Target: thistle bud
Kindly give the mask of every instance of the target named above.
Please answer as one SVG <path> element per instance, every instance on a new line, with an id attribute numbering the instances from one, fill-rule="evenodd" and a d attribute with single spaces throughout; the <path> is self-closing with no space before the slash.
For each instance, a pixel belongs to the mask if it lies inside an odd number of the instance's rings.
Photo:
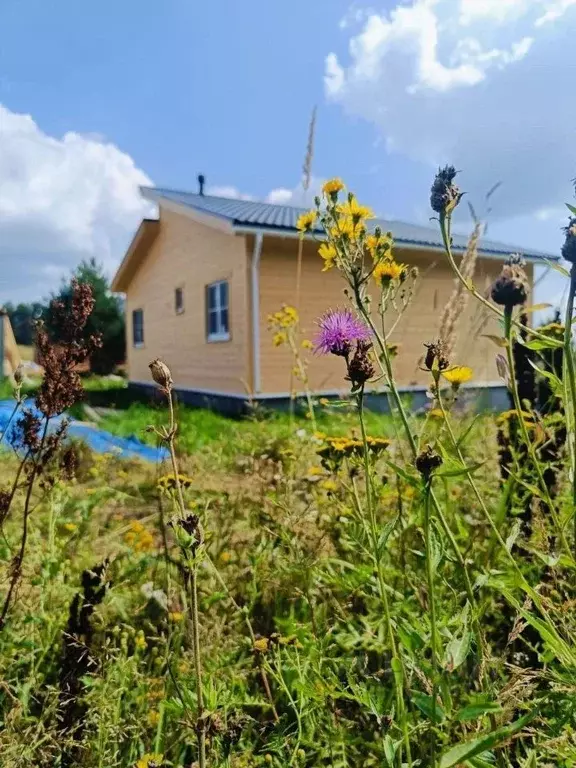
<path id="1" fill-rule="evenodd" d="M 446 370 L 450 365 L 445 342 L 442 340 L 437 340 L 439 341 L 424 345 L 427 349 L 424 361 L 424 364 L 427 370 L 440 372 Z"/>
<path id="2" fill-rule="evenodd" d="M 167 392 L 171 391 L 173 384 L 172 376 L 170 370 L 166 364 L 158 358 L 149 363 L 152 378 L 161 388 Z"/>
<path id="3" fill-rule="evenodd" d="M 448 214 L 452 212 L 459 203 L 463 194 L 454 182 L 457 172 L 454 167 L 448 165 L 443 168 L 438 170 L 431 189 L 430 203 L 433 210 L 440 214 Z"/>
<path id="4" fill-rule="evenodd" d="M 418 455 L 415 462 L 416 468 L 425 479 L 429 479 L 433 471 L 443 464 L 441 456 L 434 451 L 431 446 L 427 446 L 425 450 Z"/>
<path id="5" fill-rule="evenodd" d="M 365 384 L 370 379 L 374 377 L 375 373 L 375 369 L 369 353 L 372 346 L 371 342 L 359 340 L 357 344 L 356 350 L 348 365 L 348 374 L 347 378 L 352 382 L 353 389 L 357 390 Z"/>
<path id="6" fill-rule="evenodd" d="M 524 304 L 527 300 L 529 289 L 529 283 L 528 278 L 524 270 L 524 263 L 520 256 L 514 255 L 509 258 L 503 267 L 500 274 L 491 287 L 491 296 L 493 301 L 498 304 L 510 308 Z"/>
<path id="7" fill-rule="evenodd" d="M 573 264 L 576 263 L 576 217 L 571 217 L 567 226 L 563 228 L 565 233 L 565 241 L 562 247 L 562 251 L 561 252 L 563 259 Z"/>
<path id="8" fill-rule="evenodd" d="M 21 386 L 23 382 L 23 373 L 22 366 L 18 365 L 14 372 L 13 376 L 16 386 Z"/>

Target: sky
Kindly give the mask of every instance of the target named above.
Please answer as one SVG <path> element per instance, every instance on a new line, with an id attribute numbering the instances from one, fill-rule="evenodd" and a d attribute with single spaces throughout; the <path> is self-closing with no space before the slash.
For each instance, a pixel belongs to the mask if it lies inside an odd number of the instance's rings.
<path id="1" fill-rule="evenodd" d="M 300 186 L 311 109 L 318 106 L 312 191 L 327 177 L 338 176 L 381 216 L 427 224 L 429 189 L 436 167 L 450 161 L 460 170 L 459 182 L 479 215 L 487 217 L 489 237 L 558 254 L 576 172 L 576 101 L 573 96 L 576 71 L 576 0 L 334 0 L 292 0 L 288 3 L 265 0 L 213 0 L 208 4 L 189 0 L 100 0 L 96 3 L 60 0 L 0 0 L 0 302 L 43 299 L 82 258 L 95 256 L 112 275 L 142 217 L 151 212 L 137 190 L 142 183 L 194 191 L 198 172 L 206 175 L 209 193 L 301 204 L 303 195 Z M 564 291 L 563 277 L 552 272 L 538 285 L 538 301 L 561 302 Z M 498 182 L 500 186 L 487 203 L 485 194 Z"/>

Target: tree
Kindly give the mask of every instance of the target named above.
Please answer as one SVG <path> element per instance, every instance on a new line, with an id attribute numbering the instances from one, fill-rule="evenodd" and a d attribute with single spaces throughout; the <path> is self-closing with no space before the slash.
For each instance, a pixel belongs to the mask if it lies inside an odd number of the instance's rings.
<path id="1" fill-rule="evenodd" d="M 111 292 L 109 281 L 104 273 L 102 265 L 92 258 L 88 261 L 84 260 L 73 272 L 70 280 L 65 281 L 58 293 L 52 295 L 51 299 L 69 303 L 72 293 L 71 281 L 74 277 L 79 282 L 91 284 L 95 301 L 95 306 L 86 326 L 86 335 L 98 333 L 102 335 L 102 347 L 94 352 L 91 358 L 91 368 L 94 373 L 105 375 L 112 373 L 118 364 L 125 361 L 125 323 L 122 300 Z M 54 315 L 48 305 L 44 314 L 47 327 L 55 343 L 59 342 L 59 331 Z"/>
<path id="2" fill-rule="evenodd" d="M 38 302 L 28 303 L 19 303 L 16 307 L 9 301 L 4 306 L 10 320 L 16 341 L 20 345 L 31 346 L 34 342 L 34 322 L 41 317 L 44 307 Z"/>

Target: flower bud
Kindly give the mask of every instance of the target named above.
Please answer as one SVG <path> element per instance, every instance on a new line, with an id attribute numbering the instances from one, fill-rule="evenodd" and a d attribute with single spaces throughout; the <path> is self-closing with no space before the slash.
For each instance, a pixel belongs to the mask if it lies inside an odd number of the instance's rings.
<path id="1" fill-rule="evenodd" d="M 429 479 L 433 471 L 442 465 L 442 458 L 428 445 L 425 450 L 420 453 L 417 457 L 415 463 L 417 469 L 425 479 Z"/>
<path id="2" fill-rule="evenodd" d="M 511 256 L 504 265 L 500 274 L 491 287 L 491 296 L 493 301 L 498 304 L 510 308 L 524 304 L 527 300 L 529 289 L 529 283 L 528 278 L 524 270 L 524 263 L 520 256 Z"/>
<path id="3" fill-rule="evenodd" d="M 158 358 L 149 363 L 149 366 L 153 380 L 163 389 L 167 392 L 171 391 L 173 384 L 172 376 L 170 370 L 166 364 Z"/>
<path id="4" fill-rule="evenodd" d="M 430 203 L 433 210 L 440 214 L 450 214 L 458 205 L 463 194 L 454 182 L 457 172 L 453 166 L 447 166 L 437 171 L 431 190 Z"/>
<path id="5" fill-rule="evenodd" d="M 24 376 L 23 375 L 22 365 L 18 365 L 14 372 L 13 376 L 16 386 L 20 386 L 22 385 Z"/>
<path id="6" fill-rule="evenodd" d="M 562 251 L 561 251 L 563 259 L 573 264 L 576 263 L 576 217 L 571 217 L 568 224 L 564 229 L 565 235 L 565 241 L 562 247 Z"/>

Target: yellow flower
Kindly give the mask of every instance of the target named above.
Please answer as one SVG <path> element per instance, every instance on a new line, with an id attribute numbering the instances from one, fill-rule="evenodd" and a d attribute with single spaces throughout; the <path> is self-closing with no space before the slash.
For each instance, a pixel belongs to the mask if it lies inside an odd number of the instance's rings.
<path id="1" fill-rule="evenodd" d="M 308 350 L 312 350 L 314 347 L 313 343 L 309 340 L 308 339 L 304 339 L 301 343 L 301 347 L 304 349 Z"/>
<path id="2" fill-rule="evenodd" d="M 154 710 L 153 710 L 149 712 L 148 717 L 148 723 L 152 726 L 157 726 L 160 720 L 160 715 L 158 711 Z"/>
<path id="3" fill-rule="evenodd" d="M 75 523 L 69 522 L 64 524 L 64 529 L 68 531 L 73 532 L 77 529 L 77 525 Z"/>
<path id="4" fill-rule="evenodd" d="M 169 613 L 169 617 L 172 622 L 178 623 L 182 622 L 184 618 L 184 613 L 183 613 L 179 611 L 174 611 Z"/>
<path id="5" fill-rule="evenodd" d="M 356 223 L 362 220 L 375 218 L 375 214 L 370 207 L 359 204 L 355 196 L 351 196 L 349 200 L 339 208 L 340 212 L 347 217 L 351 217 Z"/>
<path id="6" fill-rule="evenodd" d="M 341 179 L 337 178 L 333 178 L 325 182 L 322 188 L 322 190 L 326 197 L 337 195 L 337 193 L 344 189 L 344 184 Z"/>
<path id="7" fill-rule="evenodd" d="M 226 551 L 223 551 L 220 555 L 220 561 L 225 564 L 229 563 L 231 561 L 232 557 L 231 553 Z"/>
<path id="8" fill-rule="evenodd" d="M 136 637 L 135 642 L 135 644 L 136 648 L 141 650 L 145 648 L 146 648 L 146 640 L 143 632 L 141 630 Z"/>
<path id="9" fill-rule="evenodd" d="M 268 638 L 264 637 L 255 640 L 253 647 L 256 652 L 263 653 L 267 651 L 269 646 L 269 642 Z"/>
<path id="10" fill-rule="evenodd" d="M 296 227 L 302 233 L 310 231 L 313 229 L 317 219 L 318 214 L 316 210 L 311 210 L 304 213 L 299 216 Z"/>
<path id="11" fill-rule="evenodd" d="M 514 409 L 503 412 L 498 416 L 496 421 L 498 425 L 502 425 L 508 421 L 512 419 L 517 419 L 518 415 L 517 411 Z M 525 411 L 521 411 L 521 416 L 524 422 L 533 422 L 533 416 L 529 413 Z"/>
<path id="12" fill-rule="evenodd" d="M 441 409 L 439 408 L 434 408 L 430 410 L 428 415 L 432 418 L 436 418 L 441 419 L 443 418 L 443 414 Z"/>
<path id="13" fill-rule="evenodd" d="M 330 244 L 322 243 L 319 248 L 319 256 L 323 259 L 324 263 L 323 271 L 327 271 L 334 267 L 336 260 L 337 252 L 334 246 Z"/>
<path id="14" fill-rule="evenodd" d="M 315 465 L 314 466 L 310 466 L 307 471 L 307 475 L 312 476 L 324 475 L 324 470 L 320 467 Z"/>
<path id="15" fill-rule="evenodd" d="M 274 347 L 278 347 L 282 345 L 287 342 L 287 337 L 286 333 L 282 331 L 274 332 L 273 339 L 272 338 Z"/>
<path id="16" fill-rule="evenodd" d="M 295 322 L 298 320 L 298 312 L 295 307 L 288 305 L 287 305 L 283 307 L 283 310 L 286 316 L 291 320 Z"/>
<path id="17" fill-rule="evenodd" d="M 469 381 L 473 378 L 473 371 L 470 367 L 462 366 L 457 366 L 442 372 L 444 377 L 454 388 L 458 388 L 460 385 Z"/>
<path id="18" fill-rule="evenodd" d="M 136 768 L 162 768 L 163 762 L 163 755 L 159 753 L 146 753 L 136 764 Z"/>
<path id="19" fill-rule="evenodd" d="M 328 492 L 333 492 L 337 490 L 337 483 L 332 480 L 328 479 L 322 482 L 321 481 L 320 487 L 324 490 Z"/>
<path id="20" fill-rule="evenodd" d="M 405 265 L 398 263 L 391 259 L 385 259 L 376 266 L 373 273 L 375 280 L 380 284 L 384 286 L 388 285 L 391 281 L 401 279 L 405 271 Z"/>
<path id="21" fill-rule="evenodd" d="M 327 398 L 320 398 L 319 400 L 319 404 L 323 406 L 329 406 L 330 404 L 330 400 Z"/>

